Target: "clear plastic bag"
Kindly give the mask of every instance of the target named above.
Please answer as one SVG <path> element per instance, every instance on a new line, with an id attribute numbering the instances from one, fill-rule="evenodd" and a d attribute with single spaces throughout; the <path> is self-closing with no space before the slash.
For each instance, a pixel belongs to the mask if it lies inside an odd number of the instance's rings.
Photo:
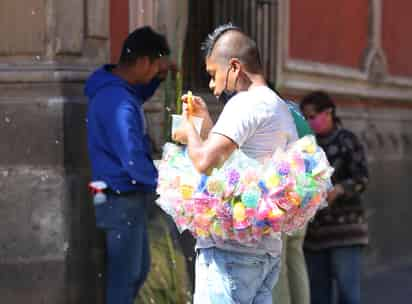
<path id="1" fill-rule="evenodd" d="M 167 143 L 164 148 L 163 157 L 159 164 L 159 177 L 157 191 L 159 195 L 157 202 L 164 211 L 173 217 L 179 231 L 190 230 L 196 238 L 212 238 L 217 242 L 235 242 L 245 245 L 253 245 L 260 241 L 263 236 L 278 232 L 291 233 L 303 227 L 315 214 L 324 202 L 333 170 L 330 166 L 324 152 L 316 143 L 314 136 L 308 135 L 291 144 L 286 150 L 278 150 L 263 164 L 248 157 L 239 150 L 235 151 L 222 167 L 214 170 L 210 176 L 202 175 L 197 172 L 186 153 L 185 147 Z"/>

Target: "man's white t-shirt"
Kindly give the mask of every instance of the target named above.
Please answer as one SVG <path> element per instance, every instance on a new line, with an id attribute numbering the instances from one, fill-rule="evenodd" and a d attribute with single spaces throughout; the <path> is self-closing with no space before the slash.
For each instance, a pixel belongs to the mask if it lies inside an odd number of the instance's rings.
<path id="1" fill-rule="evenodd" d="M 266 86 L 259 86 L 237 94 L 228 101 L 211 132 L 219 134 L 229 138 L 249 157 L 261 161 L 272 156 L 273 152 L 278 148 L 285 148 L 287 144 L 292 142 L 298 139 L 297 130 L 292 116 L 287 106 L 276 93 Z M 265 238 L 258 244 L 254 247 L 246 246 L 242 246 L 234 242 L 227 242 L 218 245 L 211 239 L 204 240 L 200 239 L 197 242 L 197 248 L 201 248 L 218 247 L 224 249 L 233 251 L 257 254 L 264 254 L 268 253 L 275 256 L 279 255 L 281 251 L 281 243 L 280 234 Z"/>

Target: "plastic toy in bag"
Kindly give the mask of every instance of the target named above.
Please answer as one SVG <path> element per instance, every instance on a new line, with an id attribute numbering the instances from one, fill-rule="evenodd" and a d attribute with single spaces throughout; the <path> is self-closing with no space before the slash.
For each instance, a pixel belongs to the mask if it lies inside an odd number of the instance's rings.
<path id="1" fill-rule="evenodd" d="M 169 143 L 165 144 L 162 159 L 159 165 L 159 175 L 157 191 L 159 195 L 157 202 L 162 209 L 174 219 L 179 231 L 190 230 L 196 238 L 211 238 L 218 242 L 232 241 L 246 246 L 256 244 L 265 236 L 279 232 L 292 232 L 301 228 L 313 217 L 325 199 L 333 170 L 330 166 L 324 152 L 316 143 L 314 136 L 308 135 L 291 144 L 286 150 L 277 150 L 268 161 L 262 164 L 248 157 L 239 150 L 235 151 L 221 168 L 214 169 L 210 176 L 199 174 L 191 163 L 184 146 L 179 146 Z"/>

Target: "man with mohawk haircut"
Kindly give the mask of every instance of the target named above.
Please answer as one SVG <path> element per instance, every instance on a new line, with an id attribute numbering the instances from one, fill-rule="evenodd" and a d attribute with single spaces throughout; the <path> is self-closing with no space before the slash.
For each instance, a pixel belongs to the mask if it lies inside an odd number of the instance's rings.
<path id="1" fill-rule="evenodd" d="M 184 125 L 173 134 L 174 139 L 187 145 L 189 156 L 198 171 L 205 173 L 222 164 L 238 148 L 251 158 L 261 161 L 271 156 L 277 148 L 285 148 L 287 144 L 297 139 L 297 132 L 293 118 L 287 106 L 277 94 L 268 87 L 264 75 L 256 43 L 237 27 L 229 24 L 219 27 L 208 37 L 203 46 L 205 53 L 206 70 L 211 77 L 209 87 L 215 96 L 226 105 L 214 126 L 205 103 L 198 95 L 192 97 L 192 114 L 204 118 L 204 125 L 201 137 L 196 131 L 192 123 L 187 119 Z M 278 278 L 280 267 L 281 239 L 279 233 L 264 237 L 262 241 L 252 246 L 246 246 L 234 241 L 227 241 L 219 245 L 212 239 L 198 239 L 196 247 L 196 272 L 194 304 L 272 304 L 272 290 Z M 183 101 L 187 101 L 187 96 L 183 96 Z"/>

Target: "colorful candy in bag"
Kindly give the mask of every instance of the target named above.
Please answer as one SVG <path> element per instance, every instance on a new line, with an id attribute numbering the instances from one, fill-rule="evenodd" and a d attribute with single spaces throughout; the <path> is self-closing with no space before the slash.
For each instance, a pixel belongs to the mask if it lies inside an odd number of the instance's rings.
<path id="1" fill-rule="evenodd" d="M 248 157 L 239 150 L 235 151 L 221 168 L 213 170 L 210 176 L 202 175 L 195 170 L 183 146 L 179 146 L 169 143 L 165 145 L 162 159 L 159 165 L 158 193 L 160 197 L 157 201 L 161 208 L 173 218 L 180 232 L 187 229 L 197 238 L 211 238 L 218 242 L 236 242 L 246 246 L 256 244 L 265 236 L 279 232 L 292 232 L 303 227 L 314 215 L 321 206 L 330 185 L 330 178 L 333 171 L 328 162 L 325 153 L 316 143 L 315 139 L 312 135 L 308 135 L 291 144 L 285 151 L 277 150 L 268 161 L 262 164 Z"/>

